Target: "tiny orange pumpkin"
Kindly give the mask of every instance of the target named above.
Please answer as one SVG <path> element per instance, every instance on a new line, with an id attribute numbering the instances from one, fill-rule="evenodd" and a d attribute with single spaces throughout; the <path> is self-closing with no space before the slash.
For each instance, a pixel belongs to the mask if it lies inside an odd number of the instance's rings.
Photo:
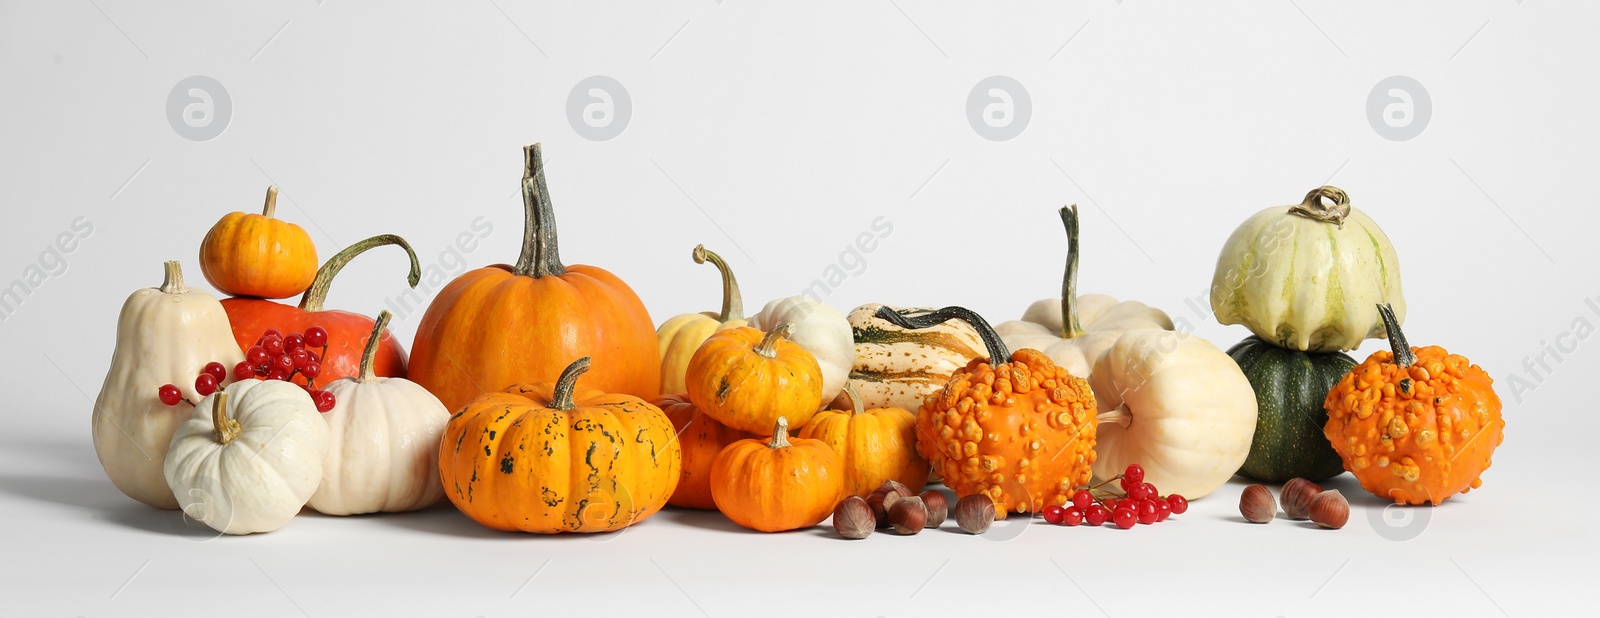
<path id="1" fill-rule="evenodd" d="M 805 424 L 821 407 L 822 377 L 820 365 L 812 355 L 800 346 L 786 339 L 795 327 L 785 321 L 766 333 L 750 326 L 717 331 L 704 342 L 691 358 L 686 374 L 688 396 L 694 404 L 711 417 L 736 430 L 758 433 L 769 431 L 779 417 L 786 417 L 797 427 Z"/>
<path id="2" fill-rule="evenodd" d="M 269 186 L 262 214 L 232 212 L 225 215 L 208 231 L 200 246 L 199 259 L 203 276 L 221 292 L 228 295 L 274 299 L 287 298 L 301 293 L 310 285 L 318 270 L 318 258 L 314 243 L 306 231 L 298 225 L 274 218 L 278 188 Z"/>
<path id="3" fill-rule="evenodd" d="M 756 435 L 731 429 L 702 412 L 683 394 L 657 396 L 651 403 L 662 409 L 672 423 L 677 433 L 682 456 L 680 479 L 669 501 L 671 505 L 686 508 L 714 510 L 716 506 L 711 493 L 710 477 L 713 461 L 727 446 L 740 440 L 756 438 Z"/>
<path id="4" fill-rule="evenodd" d="M 851 402 L 853 410 L 825 410 L 818 413 L 800 430 L 799 437 L 820 440 L 829 445 L 842 459 L 846 494 L 865 497 L 887 481 L 893 480 L 919 491 L 927 482 L 930 472 L 929 462 L 916 450 L 917 419 L 914 414 L 902 408 L 866 408 L 852 385 L 846 382 L 844 392 Z"/>
<path id="5" fill-rule="evenodd" d="M 711 490 L 717 508 L 732 521 L 744 527 L 764 532 L 777 532 L 813 526 L 827 518 L 844 494 L 844 480 L 839 456 L 826 444 L 818 440 L 802 439 L 789 440 L 787 418 L 778 417 L 770 440 L 752 439 L 742 440 L 729 445 L 714 461 L 711 477 Z"/>

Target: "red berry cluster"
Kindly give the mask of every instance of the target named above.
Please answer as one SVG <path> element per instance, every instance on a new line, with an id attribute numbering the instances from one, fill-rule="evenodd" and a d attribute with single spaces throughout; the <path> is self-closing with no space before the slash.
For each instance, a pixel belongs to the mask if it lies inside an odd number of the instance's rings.
<path id="1" fill-rule="evenodd" d="M 297 374 L 306 380 L 302 386 L 311 397 L 319 412 L 328 412 L 335 406 L 335 397 L 331 392 L 314 388 L 314 380 L 320 373 L 320 362 L 328 347 L 328 332 L 320 326 L 312 326 L 303 333 L 292 333 L 286 336 L 276 329 L 267 329 L 254 345 L 245 352 L 245 359 L 234 366 L 232 373 L 235 381 L 254 378 L 292 382 Z M 214 392 L 227 376 L 226 370 L 221 363 L 213 361 L 207 364 L 195 383 L 195 389 L 202 396 L 208 396 Z M 166 405 L 176 405 L 183 397 L 175 385 L 167 384 L 158 389 L 159 399 Z M 321 354 L 309 348 L 322 348 Z"/>
<path id="2" fill-rule="evenodd" d="M 1109 522 L 1121 529 L 1131 529 L 1136 523 L 1147 525 L 1164 521 L 1171 515 L 1184 513 L 1189 505 L 1183 496 L 1174 494 L 1162 497 L 1154 485 L 1144 481 L 1144 469 L 1137 464 L 1130 464 L 1123 474 L 1095 486 L 1078 490 L 1067 506 L 1052 505 L 1044 508 L 1042 514 L 1047 523 L 1070 526 L 1084 524 L 1099 526 Z M 1118 481 L 1124 492 L 1120 495 L 1102 491 L 1106 495 L 1096 500 L 1095 491 L 1113 481 Z"/>

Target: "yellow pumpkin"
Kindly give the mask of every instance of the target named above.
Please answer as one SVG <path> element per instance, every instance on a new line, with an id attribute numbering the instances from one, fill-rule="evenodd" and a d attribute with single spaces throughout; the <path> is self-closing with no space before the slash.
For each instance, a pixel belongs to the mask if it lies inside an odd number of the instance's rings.
<path id="1" fill-rule="evenodd" d="M 847 382 L 843 392 L 851 401 L 852 410 L 824 410 L 812 418 L 800 431 L 799 437 L 819 440 L 827 444 L 842 460 L 846 494 L 865 497 L 887 481 L 893 480 L 919 491 L 926 483 L 930 473 L 930 463 L 917 452 L 917 419 L 913 413 L 902 408 L 866 408 L 853 387 Z"/>
<path id="2" fill-rule="evenodd" d="M 723 285 L 722 311 L 682 314 L 668 319 L 657 329 L 658 351 L 661 358 L 661 389 L 663 394 L 683 393 L 686 389 L 685 376 L 689 361 L 704 341 L 717 331 L 746 325 L 738 284 L 730 267 L 722 257 L 698 244 L 691 255 L 696 264 L 710 262 L 720 271 Z"/>

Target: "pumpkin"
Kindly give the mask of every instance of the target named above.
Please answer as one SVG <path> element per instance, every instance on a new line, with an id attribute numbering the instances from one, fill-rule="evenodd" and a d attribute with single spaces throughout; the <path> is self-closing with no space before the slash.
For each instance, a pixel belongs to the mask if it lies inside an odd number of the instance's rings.
<path id="1" fill-rule="evenodd" d="M 1240 474 L 1259 481 L 1281 483 L 1297 477 L 1318 482 L 1344 472 L 1341 459 L 1322 433 L 1328 417 L 1323 404 L 1330 389 L 1357 363 L 1341 352 L 1309 353 L 1275 346 L 1253 335 L 1227 350 L 1254 389 L 1258 413 L 1249 453 L 1239 470 Z"/>
<path id="2" fill-rule="evenodd" d="M 1392 307 L 1379 306 L 1392 350 L 1378 350 L 1343 377 L 1323 402 L 1329 415 L 1324 434 L 1365 490 L 1398 504 L 1439 504 L 1449 497 L 1481 487 L 1481 474 L 1490 467 L 1493 450 L 1503 442 L 1505 424 L 1501 416 L 1501 402 L 1492 387 L 1493 379 L 1479 366 L 1438 346 L 1410 347 Z"/>
<path id="3" fill-rule="evenodd" d="M 821 405 L 821 371 L 814 357 L 798 345 L 786 339 L 795 329 L 791 323 L 781 323 L 766 333 L 751 327 L 741 327 L 717 332 L 707 339 L 691 358 L 687 373 L 687 397 L 704 413 L 735 430 L 757 432 L 769 429 L 778 417 L 794 418 L 797 426 L 809 421 Z"/>
<path id="4" fill-rule="evenodd" d="M 444 497 L 437 464 L 440 436 L 451 415 L 437 398 L 420 386 L 403 378 L 379 378 L 373 369 L 382 334 L 392 316 L 388 311 L 381 311 L 367 340 L 358 377 L 337 379 L 324 388 L 335 396 L 335 407 L 321 415 L 329 427 L 330 446 L 324 458 L 322 481 L 307 505 L 323 514 L 338 515 L 412 511 L 436 504 Z"/>
<path id="5" fill-rule="evenodd" d="M 1388 238 L 1371 218 L 1351 206 L 1348 195 L 1338 188 L 1326 186 L 1310 191 L 1300 205 L 1265 208 L 1234 230 L 1219 256 L 1210 293 L 1211 307 L 1222 324 L 1243 324 L 1261 338 L 1282 347 L 1315 352 L 1352 350 L 1367 338 L 1382 338 L 1385 326 L 1374 308 L 1379 302 L 1391 303 L 1402 322 L 1405 311 L 1397 255 Z"/>
<path id="6" fill-rule="evenodd" d="M 328 333 L 326 350 L 313 350 L 320 354 L 320 372 L 316 379 L 325 384 L 338 379 L 359 376 L 366 338 L 376 324 L 372 318 L 352 312 L 324 309 L 325 299 L 335 277 L 350 260 L 366 251 L 379 246 L 396 245 L 405 250 L 410 262 L 408 284 L 414 288 L 420 279 L 420 267 L 415 253 L 407 242 L 399 236 L 385 234 L 372 237 L 355 243 L 335 254 L 319 269 L 315 278 L 295 306 L 260 299 L 240 298 L 223 299 L 222 305 L 228 314 L 239 350 L 248 351 L 269 327 L 285 333 L 301 332 L 312 326 L 322 326 Z M 387 377 L 405 377 L 407 370 L 407 354 L 399 341 L 385 331 L 373 363 L 375 375 Z M 296 373 L 290 380 L 300 384 L 311 383 L 301 374 Z"/>
<path id="7" fill-rule="evenodd" d="M 432 301 L 417 327 L 408 377 L 434 393 L 453 411 L 481 393 L 559 373 L 569 359 L 591 353 L 596 367 L 584 377 L 589 386 L 605 392 L 648 398 L 660 395 L 660 361 L 653 323 L 643 303 L 628 285 L 607 270 L 587 265 L 565 266 L 560 261 L 553 210 L 546 186 L 539 143 L 526 147 L 522 186 L 526 219 L 521 256 L 515 266 L 500 264 L 469 271 L 447 284 Z"/>
<path id="8" fill-rule="evenodd" d="M 1097 478 L 1110 479 L 1135 462 L 1143 467 L 1146 481 L 1166 492 L 1180 494 L 1190 499 L 1202 497 L 1228 481 L 1241 466 L 1249 454 L 1257 420 L 1257 402 L 1250 382 L 1231 358 L 1204 339 L 1191 334 L 1155 329 L 1128 331 L 1097 361 L 1089 382 L 1097 395 L 1100 424 L 1094 471 Z"/>
<path id="9" fill-rule="evenodd" d="M 278 188 L 268 187 L 263 214 L 232 212 L 224 216 L 208 231 L 199 248 L 199 259 L 203 275 L 217 290 L 228 295 L 279 299 L 291 297 L 304 291 L 312 282 L 317 272 L 318 258 L 314 244 L 307 232 L 298 225 L 275 218 Z"/>
<path id="10" fill-rule="evenodd" d="M 661 389 L 664 394 L 680 393 L 686 389 L 685 375 L 690 358 L 703 342 L 715 331 L 746 325 L 738 284 L 729 266 L 722 257 L 698 244 L 693 250 L 692 257 L 696 264 L 712 263 L 721 273 L 723 291 L 721 311 L 684 314 L 673 317 L 662 323 L 656 332 L 659 353 L 661 358 Z"/>
<path id="11" fill-rule="evenodd" d="M 927 483 L 931 465 L 916 449 L 917 439 L 916 416 L 908 410 L 897 408 L 865 408 L 848 382 L 843 395 L 851 400 L 852 410 L 825 410 L 817 414 L 800 429 L 799 437 L 820 440 L 840 455 L 846 494 L 865 497 L 886 482 L 892 480 L 918 491 Z"/>
<path id="12" fill-rule="evenodd" d="M 917 448 L 958 496 L 989 495 L 999 512 L 1038 512 L 1048 505 L 1065 505 L 1076 489 L 1090 481 L 1096 441 L 1095 397 L 1087 382 L 1061 369 L 1039 350 L 1021 349 L 1012 354 L 983 317 L 962 307 L 948 307 L 910 318 L 886 308 L 880 308 L 877 316 L 902 328 L 919 329 L 959 318 L 975 328 L 984 343 L 988 356 L 974 359 L 953 374 L 943 389 L 925 400 L 917 416 Z"/>
<path id="13" fill-rule="evenodd" d="M 652 404 L 662 409 L 674 426 L 682 455 L 680 479 L 668 503 L 677 507 L 711 510 L 717 508 L 711 493 L 710 476 L 713 462 L 725 447 L 739 440 L 756 438 L 756 435 L 731 429 L 705 414 L 690 401 L 686 394 L 661 395 L 652 400 Z"/>
<path id="14" fill-rule="evenodd" d="M 289 521 L 306 503 L 322 479 L 322 467 L 328 444 L 328 428 L 305 389 L 284 381 L 246 379 L 202 399 L 189 418 L 175 432 L 164 465 L 164 475 L 186 515 L 224 533 L 237 535 L 273 531 Z"/>
<path id="15" fill-rule="evenodd" d="M 881 304 L 865 304 L 851 311 L 847 318 L 853 333 L 855 361 L 848 381 L 865 407 L 919 409 L 926 397 L 944 388 L 954 373 L 964 367 L 973 359 L 983 355 L 984 345 L 977 331 L 970 325 L 956 319 L 917 330 L 905 329 L 876 316 Z M 889 307 L 891 311 L 910 317 L 925 315 L 933 309 Z"/>
<path id="16" fill-rule="evenodd" d="M 749 325 L 762 330 L 772 330 L 782 323 L 794 324 L 794 329 L 789 339 L 812 355 L 822 371 L 821 393 L 822 398 L 818 405 L 833 401 L 842 390 L 854 363 L 854 342 L 850 325 L 843 315 L 833 308 L 804 295 L 799 295 L 774 300 L 766 304 L 761 311 L 750 318 Z M 805 422 L 794 416 L 789 419 L 798 426 Z M 771 423 L 767 425 L 756 431 L 764 431 Z"/>
<path id="17" fill-rule="evenodd" d="M 788 438 L 789 422 L 780 416 L 775 422 L 770 440 L 752 439 L 741 440 L 726 447 L 713 463 L 711 474 L 711 490 L 717 508 L 731 520 L 743 527 L 764 532 L 779 532 L 813 526 L 827 518 L 845 493 L 845 482 L 839 457 L 827 444 L 819 440 Z"/>
<path id="18" fill-rule="evenodd" d="M 191 413 L 200 396 L 194 389 L 194 380 L 208 362 L 215 361 L 231 366 L 244 358 L 232 341 L 226 315 L 216 299 L 202 291 L 185 287 L 179 262 L 167 261 L 162 286 L 137 290 L 128 297 L 119 314 L 113 358 L 94 406 L 92 418 L 93 443 L 98 458 L 113 484 L 129 497 L 156 508 L 177 509 L 179 504 L 162 473 L 163 462 L 175 430 Z M 158 389 L 165 384 L 177 385 L 184 397 L 176 406 L 167 406 L 158 399 Z"/>
<path id="19" fill-rule="evenodd" d="M 671 423 L 660 409 L 634 396 L 578 387 L 578 378 L 590 369 L 591 359 L 585 356 L 564 369 L 555 383 L 521 384 L 476 398 L 451 417 L 439 444 L 439 472 L 448 498 L 464 513 L 482 525 L 499 530 L 550 534 L 564 532 L 603 532 L 621 529 L 650 517 L 666 504 L 680 477 L 681 454 Z"/>
<path id="20" fill-rule="evenodd" d="M 1075 295 L 1079 255 L 1079 220 L 1076 204 L 1059 209 L 1059 214 L 1067 230 L 1068 248 L 1061 297 L 1037 301 L 1029 306 L 1020 320 L 1001 323 L 995 328 L 1009 348 L 1030 348 L 1040 350 L 1060 367 L 1077 376 L 1088 378 L 1095 361 L 1123 334 L 1133 329 L 1150 328 L 1173 330 L 1173 323 L 1166 313 L 1137 301 L 1118 301 L 1110 296 L 1098 294 Z"/>

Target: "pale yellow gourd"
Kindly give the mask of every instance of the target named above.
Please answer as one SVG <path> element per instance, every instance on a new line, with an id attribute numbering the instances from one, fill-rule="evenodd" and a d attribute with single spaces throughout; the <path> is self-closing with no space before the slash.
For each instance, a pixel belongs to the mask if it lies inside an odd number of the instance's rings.
<path id="1" fill-rule="evenodd" d="M 658 348 L 661 360 L 661 393 L 669 395 L 686 391 L 685 373 L 690 359 L 702 343 L 714 332 L 746 325 L 738 283 L 730 267 L 722 257 L 698 244 L 693 250 L 692 257 L 697 264 L 711 263 L 720 271 L 723 288 L 722 311 L 684 314 L 669 318 L 657 328 Z"/>

